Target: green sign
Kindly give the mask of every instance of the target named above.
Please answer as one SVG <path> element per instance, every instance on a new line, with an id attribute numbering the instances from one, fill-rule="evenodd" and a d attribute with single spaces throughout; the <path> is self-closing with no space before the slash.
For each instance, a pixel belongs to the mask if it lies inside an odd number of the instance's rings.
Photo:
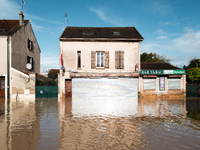
<path id="1" fill-rule="evenodd" d="M 141 70 L 140 73 L 142 75 L 167 75 L 171 74 L 174 75 L 181 74 L 185 74 L 185 70 Z"/>

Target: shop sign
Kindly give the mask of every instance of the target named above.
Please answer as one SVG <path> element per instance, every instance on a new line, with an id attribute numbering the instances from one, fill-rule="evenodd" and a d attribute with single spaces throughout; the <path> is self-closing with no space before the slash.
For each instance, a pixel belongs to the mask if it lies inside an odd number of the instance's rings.
<path id="1" fill-rule="evenodd" d="M 141 70 L 140 73 L 142 75 L 162 75 L 177 74 L 185 74 L 185 70 Z"/>

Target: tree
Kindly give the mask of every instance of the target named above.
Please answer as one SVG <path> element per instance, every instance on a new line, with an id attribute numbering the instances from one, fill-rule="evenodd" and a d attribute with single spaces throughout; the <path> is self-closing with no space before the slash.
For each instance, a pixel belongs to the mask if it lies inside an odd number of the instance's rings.
<path id="1" fill-rule="evenodd" d="M 186 77 L 187 82 L 196 83 L 200 83 L 200 66 L 199 68 L 200 64 L 200 59 L 193 59 L 189 62 L 191 63 L 186 67 L 187 71 L 186 75 L 187 79 Z"/>
<path id="2" fill-rule="evenodd" d="M 191 60 L 188 66 L 183 65 L 185 66 L 182 67 L 186 69 L 193 68 L 197 67 L 197 65 L 200 66 L 200 59 L 197 59 L 195 58 Z"/>
<path id="3" fill-rule="evenodd" d="M 155 53 L 150 52 L 152 53 L 147 53 L 145 52 L 141 54 L 141 62 L 157 62 L 166 63 L 170 63 L 170 59 L 166 59 L 166 57 L 164 56 L 159 55 Z"/>

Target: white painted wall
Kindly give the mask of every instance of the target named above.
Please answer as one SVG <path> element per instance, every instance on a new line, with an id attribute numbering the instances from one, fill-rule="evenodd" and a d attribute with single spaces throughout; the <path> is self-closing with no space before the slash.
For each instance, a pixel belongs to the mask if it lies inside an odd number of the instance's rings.
<path id="1" fill-rule="evenodd" d="M 60 44 L 61 50 L 62 55 L 63 53 L 64 66 L 66 70 L 66 71 L 71 70 L 81 72 L 131 72 L 135 72 L 135 66 L 138 62 L 138 55 L 139 43 L 127 42 L 62 42 L 61 40 Z M 91 69 L 91 51 L 109 51 L 109 69 L 101 70 L 95 69 Z M 124 51 L 124 68 L 123 70 L 115 69 L 115 51 Z M 77 70 L 77 51 L 81 51 L 81 70 Z"/>
<path id="2" fill-rule="evenodd" d="M 0 68 L 0 74 L 7 74 L 7 36 L 0 36 L 0 65 L 1 63 Z"/>

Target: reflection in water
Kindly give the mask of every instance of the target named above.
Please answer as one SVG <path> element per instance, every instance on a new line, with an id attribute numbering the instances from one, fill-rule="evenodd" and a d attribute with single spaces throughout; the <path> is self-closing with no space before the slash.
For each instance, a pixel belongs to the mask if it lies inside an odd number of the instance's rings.
<path id="1" fill-rule="evenodd" d="M 3 112 L 0 117 L 0 149 L 5 150 L 17 149 L 15 150 L 24 149 L 30 150 L 39 149 L 54 149 L 52 150 L 58 149 L 62 150 L 69 149 L 142 149 L 198 149 L 200 146 L 200 122 L 196 120 L 188 118 L 186 114 L 194 109 L 198 110 L 200 107 L 200 100 L 185 100 L 141 99 L 129 98 L 131 99 L 122 99 L 108 100 L 102 99 L 87 101 L 81 101 L 81 99 L 73 99 L 67 98 L 60 101 L 56 99 L 37 99 L 35 103 L 27 100 L 23 101 L 12 101 L 10 105 L 10 111 L 5 111 L 5 102 Z"/>
<path id="2" fill-rule="evenodd" d="M 63 99 L 60 103 L 62 104 L 59 109 L 60 125 L 61 132 L 60 137 L 60 149 L 142 149 L 174 149 L 172 148 L 181 149 L 197 149 L 200 145 L 199 141 L 200 139 L 200 124 L 186 117 L 186 100 L 163 100 L 159 99 L 149 100 L 142 99 L 133 101 L 130 105 L 126 100 L 118 101 L 109 100 L 109 106 L 113 106 L 117 106 L 120 112 L 114 111 L 109 111 L 105 108 L 107 101 L 101 100 L 94 102 L 83 101 L 81 104 L 76 102 L 81 100 L 77 99 Z M 90 108 L 94 107 L 98 109 Z"/>

